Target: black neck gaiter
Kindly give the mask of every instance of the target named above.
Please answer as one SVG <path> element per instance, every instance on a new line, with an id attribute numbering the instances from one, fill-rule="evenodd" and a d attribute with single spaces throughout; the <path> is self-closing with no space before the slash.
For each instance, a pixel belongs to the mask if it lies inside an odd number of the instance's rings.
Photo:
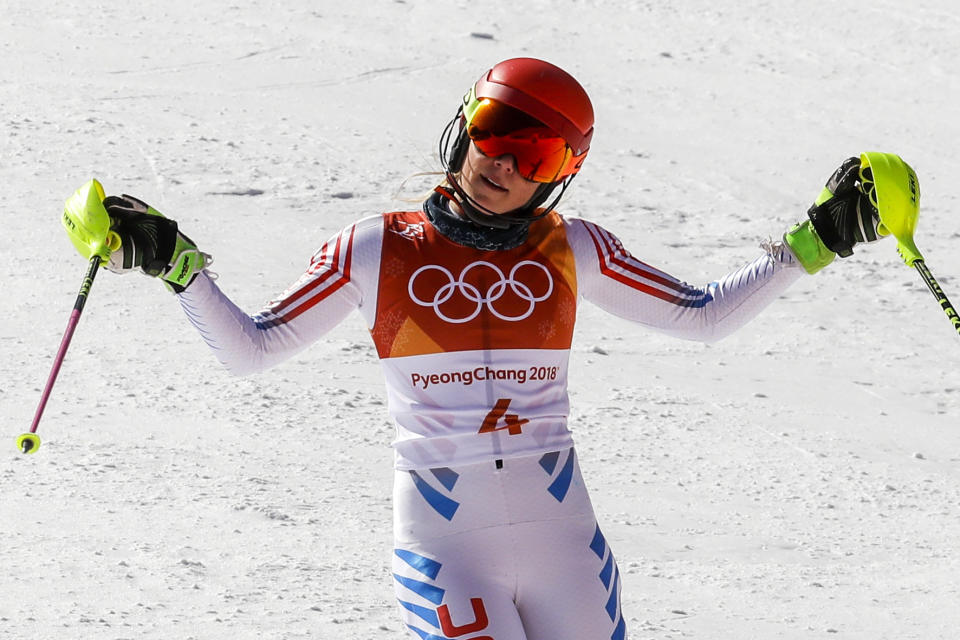
<path id="1" fill-rule="evenodd" d="M 528 224 L 515 224 L 506 229 L 497 229 L 478 226 L 469 220 L 450 211 L 448 199 L 438 193 L 433 193 L 424 203 L 423 208 L 428 218 L 438 232 L 450 240 L 462 245 L 484 251 L 491 251 L 512 249 L 520 245 L 527 239 Z"/>

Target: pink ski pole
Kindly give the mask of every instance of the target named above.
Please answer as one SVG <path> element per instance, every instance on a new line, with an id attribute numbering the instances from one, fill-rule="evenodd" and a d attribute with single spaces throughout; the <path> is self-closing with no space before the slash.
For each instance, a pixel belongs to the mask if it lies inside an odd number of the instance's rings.
<path id="1" fill-rule="evenodd" d="M 24 454 L 31 454 L 36 452 L 40 445 L 40 439 L 36 432 L 43 413 L 79 320 L 97 272 L 101 263 L 101 257 L 95 254 L 90 260 L 86 274 L 57 353 L 29 431 L 17 437 L 17 446 Z"/>

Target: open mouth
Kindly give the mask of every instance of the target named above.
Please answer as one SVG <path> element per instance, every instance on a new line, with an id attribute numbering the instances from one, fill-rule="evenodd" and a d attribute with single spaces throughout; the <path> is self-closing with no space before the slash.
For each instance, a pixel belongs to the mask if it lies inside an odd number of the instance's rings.
<path id="1" fill-rule="evenodd" d="M 481 174 L 481 178 L 484 184 L 489 187 L 500 192 L 504 192 L 508 191 L 508 189 L 500 185 L 492 180 Z"/>

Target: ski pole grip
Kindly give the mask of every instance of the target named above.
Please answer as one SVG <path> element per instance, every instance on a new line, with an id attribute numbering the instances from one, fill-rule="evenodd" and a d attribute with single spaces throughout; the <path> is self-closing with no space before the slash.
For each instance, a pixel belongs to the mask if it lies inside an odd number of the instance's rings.
<path id="1" fill-rule="evenodd" d="M 919 181 L 913 169 L 896 154 L 876 152 L 863 152 L 861 156 L 861 167 L 860 174 L 862 189 L 877 209 L 882 224 L 898 241 L 897 249 L 907 266 L 913 266 L 914 262 L 923 258 L 913 239 L 919 214 L 920 192 Z"/>

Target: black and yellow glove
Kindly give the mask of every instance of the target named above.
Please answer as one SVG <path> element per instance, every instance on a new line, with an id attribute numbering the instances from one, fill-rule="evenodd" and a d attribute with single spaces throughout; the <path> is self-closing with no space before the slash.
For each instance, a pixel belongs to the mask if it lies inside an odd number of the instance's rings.
<path id="1" fill-rule="evenodd" d="M 861 158 L 851 157 L 844 161 L 828 180 L 820 195 L 808 212 L 808 220 L 798 223 L 784 235 L 784 240 L 803 267 L 810 273 L 815 273 L 832 262 L 836 256 L 847 257 L 853 254 L 853 247 L 858 243 L 875 241 L 890 234 L 882 225 L 877 211 L 867 194 L 872 183 L 869 167 L 861 167 Z"/>
<path id="2" fill-rule="evenodd" d="M 120 239 L 120 247 L 111 252 L 105 268 L 119 274 L 139 269 L 148 276 L 159 277 L 170 290 L 181 293 L 212 260 L 210 256 L 198 250 L 194 242 L 178 230 L 178 224 L 137 198 L 125 194 L 121 196 L 108 196 L 103 201 L 103 205 L 111 221 L 111 229 Z"/>

